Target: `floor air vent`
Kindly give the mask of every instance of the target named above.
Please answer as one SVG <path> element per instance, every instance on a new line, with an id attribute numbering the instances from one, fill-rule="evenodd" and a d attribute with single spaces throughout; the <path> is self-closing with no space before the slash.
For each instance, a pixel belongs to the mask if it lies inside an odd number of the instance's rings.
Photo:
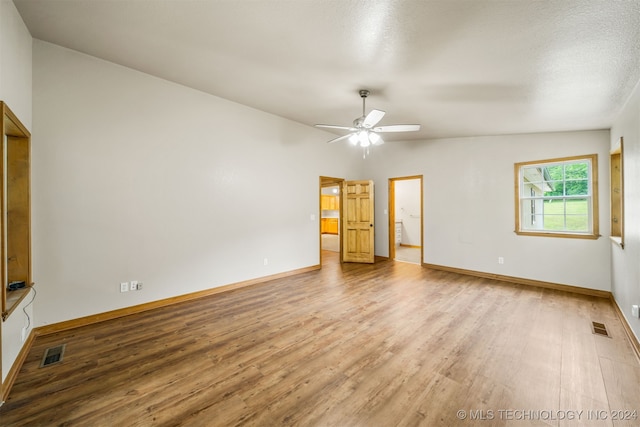
<path id="1" fill-rule="evenodd" d="M 46 349 L 43 358 L 41 362 L 40 367 L 48 366 L 62 361 L 63 356 L 66 344 L 57 346 Z"/>
<path id="2" fill-rule="evenodd" d="M 610 337 L 605 325 L 602 323 L 596 322 L 592 322 L 592 329 L 594 334 L 601 335 L 606 337 Z"/>

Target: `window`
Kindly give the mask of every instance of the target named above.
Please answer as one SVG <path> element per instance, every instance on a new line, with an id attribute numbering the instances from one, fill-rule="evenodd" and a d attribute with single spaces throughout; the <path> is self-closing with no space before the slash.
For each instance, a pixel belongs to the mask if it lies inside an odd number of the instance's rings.
<path id="1" fill-rule="evenodd" d="M 611 187 L 610 192 L 611 202 L 610 200 L 611 215 L 611 239 L 624 248 L 624 197 L 623 174 L 623 138 L 620 137 L 618 144 L 610 153 L 610 183 Z"/>
<path id="2" fill-rule="evenodd" d="M 598 238 L 597 155 L 593 155 L 528 162 L 515 164 L 516 190 L 516 233 L 524 235 L 537 235 L 559 237 Z"/>

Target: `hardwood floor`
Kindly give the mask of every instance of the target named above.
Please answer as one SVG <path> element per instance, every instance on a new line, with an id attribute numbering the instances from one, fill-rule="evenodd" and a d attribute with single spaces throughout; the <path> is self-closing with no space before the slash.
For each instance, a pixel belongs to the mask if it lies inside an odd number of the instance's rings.
<path id="1" fill-rule="evenodd" d="M 640 425 L 632 411 L 640 411 L 640 368 L 609 300 L 431 270 L 408 263 L 384 261 L 371 265 L 339 264 L 335 252 L 323 253 L 323 269 L 36 339 L 5 405 L 0 408 L 0 425 L 7 426 L 282 426 L 491 426 Z M 63 362 L 39 369 L 45 348 L 66 343 Z M 591 321 L 605 323 L 613 338 L 592 335 Z"/>

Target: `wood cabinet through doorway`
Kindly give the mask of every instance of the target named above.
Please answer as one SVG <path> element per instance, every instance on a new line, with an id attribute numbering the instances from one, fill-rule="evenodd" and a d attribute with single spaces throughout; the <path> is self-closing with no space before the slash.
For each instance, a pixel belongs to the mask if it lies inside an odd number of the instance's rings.
<path id="1" fill-rule="evenodd" d="M 337 196 L 327 195 L 322 195 L 321 198 L 321 209 L 324 210 L 338 210 L 339 208 L 339 200 Z"/>
<path id="2" fill-rule="evenodd" d="M 321 221 L 321 233 L 326 234 L 338 234 L 338 226 L 339 222 L 338 218 L 322 218 Z"/>

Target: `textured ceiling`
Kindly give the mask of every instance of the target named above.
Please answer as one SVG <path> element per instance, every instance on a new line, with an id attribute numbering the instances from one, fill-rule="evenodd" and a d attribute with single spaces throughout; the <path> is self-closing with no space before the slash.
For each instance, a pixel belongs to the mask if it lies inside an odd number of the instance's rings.
<path id="1" fill-rule="evenodd" d="M 281 0 L 14 0 L 32 36 L 312 126 L 315 122 L 348 125 L 363 112 L 358 90 L 363 88 L 371 90 L 366 107 L 388 111 L 380 124 L 421 123 L 421 132 L 397 134 L 396 139 L 419 139 L 441 137 L 608 128 L 640 77 L 640 0 L 612 1 L 590 0 L 537 1 L 457 0 L 432 1 Z"/>

